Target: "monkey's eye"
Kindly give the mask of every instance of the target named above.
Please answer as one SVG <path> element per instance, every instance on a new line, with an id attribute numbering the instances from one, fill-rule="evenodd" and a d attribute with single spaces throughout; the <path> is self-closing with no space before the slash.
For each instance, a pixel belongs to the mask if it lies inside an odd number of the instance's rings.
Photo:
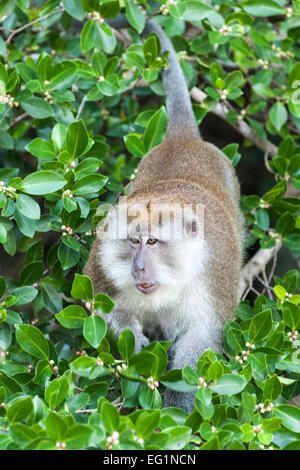
<path id="1" fill-rule="evenodd" d="M 157 241 L 157 239 L 155 239 L 149 238 L 147 242 L 149 245 L 154 245 Z"/>
<path id="2" fill-rule="evenodd" d="M 130 242 L 134 244 L 139 244 L 140 242 L 140 240 L 136 238 L 129 238 Z"/>

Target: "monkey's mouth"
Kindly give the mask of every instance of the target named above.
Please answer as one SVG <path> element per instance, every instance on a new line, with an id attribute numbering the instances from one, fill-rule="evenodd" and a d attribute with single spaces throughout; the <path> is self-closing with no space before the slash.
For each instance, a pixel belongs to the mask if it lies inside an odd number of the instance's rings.
<path id="1" fill-rule="evenodd" d="M 148 294 L 154 292 L 159 286 L 159 284 L 155 282 L 138 282 L 136 285 L 137 289 L 141 292 L 145 294 Z"/>

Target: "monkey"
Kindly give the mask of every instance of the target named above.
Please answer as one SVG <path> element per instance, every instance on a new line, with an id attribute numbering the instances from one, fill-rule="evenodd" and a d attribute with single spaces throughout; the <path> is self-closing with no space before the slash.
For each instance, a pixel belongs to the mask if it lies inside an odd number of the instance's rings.
<path id="1" fill-rule="evenodd" d="M 202 140 L 193 111 L 188 89 L 181 67 L 171 42 L 160 26 L 152 20 L 148 20 L 142 34 L 146 37 L 153 32 L 160 38 L 161 52 L 168 51 L 168 66 L 161 71 L 166 95 L 166 107 L 168 118 L 167 130 L 163 142 L 152 149 L 142 158 L 138 166 L 137 175 L 126 197 L 127 212 L 121 223 L 122 238 L 108 236 L 108 228 L 124 209 L 124 204 L 119 199 L 114 217 L 108 214 L 105 227 L 101 229 L 92 246 L 84 272 L 92 279 L 97 292 L 106 292 L 116 304 L 113 310 L 106 318 L 117 336 L 128 326 L 135 335 L 135 352 L 139 351 L 153 339 L 173 342 L 168 352 L 172 368 L 181 369 L 186 365 L 194 367 L 204 351 L 210 348 L 217 352 L 222 352 L 222 332 L 225 322 L 232 317 L 239 299 L 238 289 L 242 263 L 243 217 L 239 208 L 239 182 L 229 159 L 214 145 Z M 167 389 L 163 405 L 182 408 L 190 413 L 194 406 L 194 394 L 177 392 Z M 117 28 L 129 26 L 124 18 L 120 14 L 115 20 L 109 20 L 110 25 Z"/>

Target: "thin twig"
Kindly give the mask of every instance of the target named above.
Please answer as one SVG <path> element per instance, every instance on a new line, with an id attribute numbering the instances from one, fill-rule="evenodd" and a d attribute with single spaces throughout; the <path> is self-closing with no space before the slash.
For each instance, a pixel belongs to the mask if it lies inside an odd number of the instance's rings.
<path id="1" fill-rule="evenodd" d="M 77 115 L 76 116 L 75 121 L 78 121 L 82 112 L 87 99 L 87 95 L 84 95 L 83 99 L 82 100 L 78 109 Z"/>
<path id="2" fill-rule="evenodd" d="M 15 126 L 17 124 L 25 119 L 28 115 L 27 113 L 24 113 L 20 115 L 14 119 L 11 123 L 11 127 Z"/>
<path id="3" fill-rule="evenodd" d="M 83 409 L 75 411 L 75 413 L 90 413 L 98 411 L 97 407 L 96 409 Z"/>
<path id="4" fill-rule="evenodd" d="M 47 14 L 42 17 L 36 19 L 28 23 L 13 31 L 12 32 L 9 36 L 6 41 L 7 44 L 9 44 L 14 36 L 19 33 L 35 24 L 44 20 L 56 14 L 60 13 L 64 11 L 64 8 L 60 8 Z"/>
<path id="5" fill-rule="evenodd" d="M 277 264 L 278 256 L 278 252 L 280 250 L 278 250 L 276 251 L 275 252 L 273 258 L 272 266 L 268 277 L 268 283 L 269 285 L 273 277 Z"/>

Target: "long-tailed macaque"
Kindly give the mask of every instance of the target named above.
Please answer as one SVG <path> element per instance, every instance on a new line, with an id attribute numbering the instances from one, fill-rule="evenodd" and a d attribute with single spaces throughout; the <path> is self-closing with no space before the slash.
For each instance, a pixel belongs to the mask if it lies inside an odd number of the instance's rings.
<path id="1" fill-rule="evenodd" d="M 167 68 L 163 70 L 163 82 L 166 94 L 168 125 L 165 140 L 144 156 L 138 167 L 137 177 L 127 197 L 127 206 L 121 201 L 116 208 L 117 215 L 107 217 L 105 229 L 99 230 L 97 239 L 93 244 L 85 272 L 92 278 L 97 292 L 106 292 L 114 301 L 116 306 L 112 313 L 105 318 L 118 336 L 127 326 L 135 333 L 136 351 L 140 350 L 152 339 L 173 341 L 169 351 L 172 368 L 182 368 L 186 365 L 194 366 L 202 353 L 209 347 L 217 351 L 222 351 L 222 329 L 225 321 L 233 316 L 238 299 L 238 290 L 242 259 L 243 220 L 238 206 L 239 196 L 239 185 L 229 159 L 213 145 L 202 140 L 195 120 L 185 79 L 171 42 L 159 26 L 152 19 L 146 25 L 143 35 L 155 32 L 160 39 L 162 51 L 169 51 Z M 178 406 L 190 412 L 193 408 L 194 394 L 174 392 L 167 389 L 163 406 Z M 109 236 L 108 226 L 116 224 L 116 217 L 118 221 L 119 238 Z M 110 21 L 113 27 L 124 27 L 127 23 L 119 19 Z M 119 212 L 126 215 L 121 218 Z"/>

